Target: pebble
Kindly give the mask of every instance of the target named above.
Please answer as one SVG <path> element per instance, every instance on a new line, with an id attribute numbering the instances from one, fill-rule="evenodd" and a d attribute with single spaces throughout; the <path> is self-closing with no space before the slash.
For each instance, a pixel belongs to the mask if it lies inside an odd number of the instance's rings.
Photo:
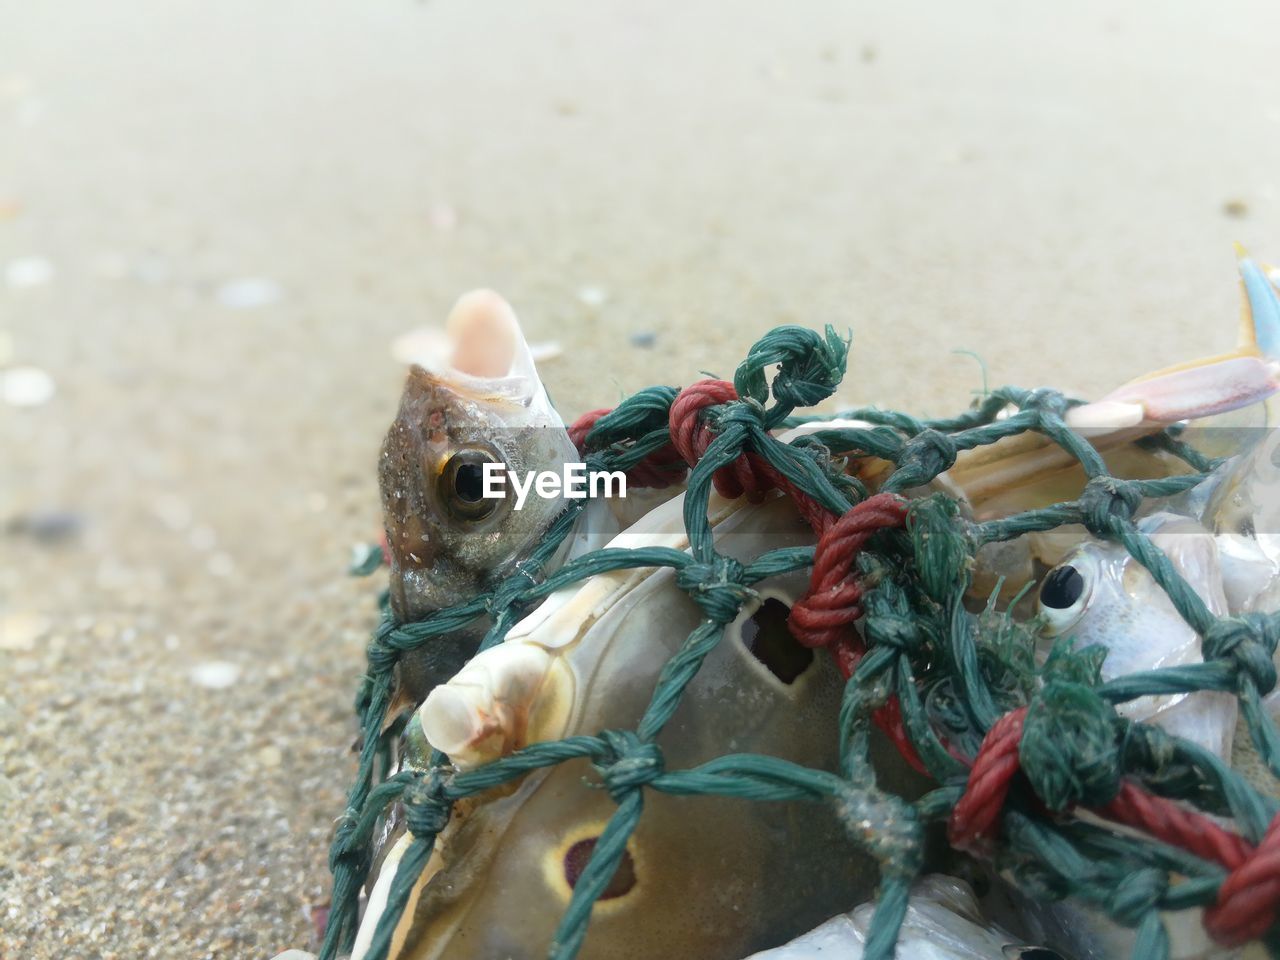
<path id="1" fill-rule="evenodd" d="M 56 386 L 52 377 L 45 371 L 37 367 L 25 366 L 16 366 L 0 373 L 0 395 L 7 404 L 17 407 L 31 407 L 40 406 L 48 402 L 56 392 Z"/>
<path id="2" fill-rule="evenodd" d="M 10 520 L 8 528 L 11 532 L 25 535 L 44 543 L 58 543 L 71 539 L 79 534 L 84 526 L 84 516 L 74 511 L 50 509 L 32 511 L 17 516 Z"/>
<path id="3" fill-rule="evenodd" d="M 245 277 L 230 280 L 220 285 L 217 291 L 217 299 L 222 306 L 232 309 L 255 309 L 273 305 L 282 299 L 283 291 L 279 284 L 269 279 L 256 277 Z"/>
<path id="4" fill-rule="evenodd" d="M 649 331 L 641 331 L 630 334 L 629 343 L 634 347 L 642 349 L 650 349 L 655 346 L 657 339 L 656 333 Z"/>
<path id="5" fill-rule="evenodd" d="M 227 661 L 215 660 L 201 662 L 194 666 L 190 673 L 190 678 L 193 683 L 204 688 L 217 690 L 229 688 L 235 684 L 241 675 L 241 667 L 237 664 Z"/>
<path id="6" fill-rule="evenodd" d="M 579 289 L 577 293 L 578 299 L 587 306 L 596 307 L 602 306 L 608 299 L 608 293 L 604 288 L 592 285 L 588 285 Z"/>
<path id="7" fill-rule="evenodd" d="M 53 264 L 45 258 L 30 256 L 13 259 L 6 265 L 5 276 L 8 286 L 15 289 L 31 288 L 47 284 L 53 280 L 56 271 Z"/>
<path id="8" fill-rule="evenodd" d="M 283 753 L 277 746 L 269 745 L 258 751 L 257 758 L 259 762 L 266 767 L 277 767 L 283 762 Z"/>
<path id="9" fill-rule="evenodd" d="M 49 629 L 50 621 L 41 615 L 28 612 L 15 612 L 0 617 L 0 649 L 13 651 L 33 649 L 36 643 Z"/>

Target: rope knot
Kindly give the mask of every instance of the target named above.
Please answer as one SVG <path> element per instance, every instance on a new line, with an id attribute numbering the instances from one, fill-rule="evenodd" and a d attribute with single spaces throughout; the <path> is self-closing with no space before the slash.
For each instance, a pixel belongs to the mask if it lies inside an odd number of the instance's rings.
<path id="1" fill-rule="evenodd" d="M 1232 662 L 1238 671 L 1250 677 L 1260 694 L 1269 693 L 1277 684 L 1277 673 L 1273 658 L 1280 636 L 1280 614 L 1247 613 L 1237 616 L 1218 619 L 1203 637 L 1202 650 L 1206 660 L 1227 660 Z"/>
<path id="2" fill-rule="evenodd" d="M 904 443 L 897 462 L 898 469 L 893 478 L 893 489 L 905 490 L 928 483 L 955 464 L 959 450 L 951 437 L 934 429 L 924 429 Z"/>
<path id="3" fill-rule="evenodd" d="M 864 602 L 865 618 L 862 630 L 870 646 L 889 646 L 901 653 L 909 654 L 918 650 L 930 637 L 922 618 L 914 614 L 904 591 L 894 581 L 885 579 L 867 594 Z"/>
<path id="4" fill-rule="evenodd" d="M 1029 392 L 1023 397 L 1018 405 L 1021 411 L 1033 411 L 1039 413 L 1042 419 L 1046 416 L 1063 418 L 1071 404 L 1069 400 L 1059 391 L 1048 388 L 1039 388 Z"/>
<path id="5" fill-rule="evenodd" d="M 972 564 L 975 548 L 959 515 L 959 507 L 956 501 L 944 495 L 936 494 L 929 497 L 913 501 L 908 510 L 906 523 L 922 584 L 929 597 L 940 603 L 948 603 L 958 587 L 964 583 Z"/>
<path id="6" fill-rule="evenodd" d="M 1089 685 L 1065 680 L 1049 680 L 1034 696 L 1027 710 L 1018 752 L 1020 764 L 1036 793 L 1051 811 L 1059 812 L 1078 804 L 1091 807 L 1103 805 L 1115 797 L 1120 788 L 1120 755 L 1114 734 L 1115 711 Z"/>
<path id="7" fill-rule="evenodd" d="M 1078 501 L 1084 526 L 1095 536 L 1105 536 L 1116 528 L 1117 524 L 1130 520 L 1142 501 L 1142 494 L 1138 487 L 1131 482 L 1107 474 L 1089 480 Z"/>
<path id="8" fill-rule="evenodd" d="M 812 406 L 831 396 L 844 375 L 847 361 L 848 343 L 837 335 L 832 327 L 827 326 L 823 337 L 808 328 L 793 325 L 775 328 L 753 346 L 735 372 L 734 385 L 739 395 L 764 403 L 771 392 L 764 370 L 771 364 L 780 364 L 771 388 L 772 396 L 778 405 L 788 411 L 797 407 Z"/>
<path id="9" fill-rule="evenodd" d="M 629 792 L 645 786 L 662 776 L 665 771 L 663 753 L 655 742 L 641 740 L 636 733 L 630 731 L 606 730 L 599 734 L 606 744 L 603 756 L 593 764 L 602 777 L 603 785 L 615 802 L 620 804 Z"/>
<path id="10" fill-rule="evenodd" d="M 765 429 L 766 412 L 763 404 L 751 397 L 747 397 L 729 403 L 709 411 L 708 418 L 719 433 L 731 424 L 738 423 L 750 428 Z"/>
<path id="11" fill-rule="evenodd" d="M 442 831 L 450 819 L 452 803 L 447 794 L 447 787 L 452 775 L 435 772 L 407 786 L 402 797 L 406 825 L 411 834 L 418 839 L 433 838 Z"/>
<path id="12" fill-rule="evenodd" d="M 732 557 L 716 555 L 710 563 L 692 562 L 679 569 L 675 576 L 677 586 L 688 594 L 711 620 L 721 624 L 727 624 L 733 620 L 744 602 L 755 593 L 743 583 L 745 571 L 742 564 Z"/>

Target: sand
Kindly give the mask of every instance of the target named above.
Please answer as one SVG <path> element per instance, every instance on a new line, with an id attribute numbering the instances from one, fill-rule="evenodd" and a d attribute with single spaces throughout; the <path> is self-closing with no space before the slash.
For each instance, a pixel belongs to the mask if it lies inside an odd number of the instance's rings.
<path id="1" fill-rule="evenodd" d="M 378 531 L 374 456 L 399 394 L 389 343 L 406 329 L 441 320 L 457 293 L 484 284 L 508 294 L 532 339 L 562 344 L 543 376 L 567 417 L 653 382 L 688 383 L 704 370 L 727 375 L 757 335 L 778 323 L 833 324 L 854 334 L 852 369 L 839 397 L 932 412 L 959 410 L 982 383 L 975 350 L 993 383 L 1051 384 L 1094 395 L 1146 369 L 1231 347 L 1237 310 L 1232 241 L 1280 261 L 1280 114 L 1273 63 L 1280 8 L 1264 2 L 1141 10 L 1096 3 L 1038 8 L 1006 2 L 948 5 L 709 3 L 653 4 L 408 2 L 2 2 L 0 45 L 0 368 L 30 365 L 49 374 L 57 392 L 24 408 L 0 401 L 0 956 L 19 958 L 259 958 L 309 941 L 306 907 L 327 897 L 326 844 L 353 767 L 351 706 L 377 585 L 343 576 L 350 548 Z"/>

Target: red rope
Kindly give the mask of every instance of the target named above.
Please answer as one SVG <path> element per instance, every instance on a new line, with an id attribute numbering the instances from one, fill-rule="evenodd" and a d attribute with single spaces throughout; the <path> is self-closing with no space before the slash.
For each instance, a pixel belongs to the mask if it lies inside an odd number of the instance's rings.
<path id="1" fill-rule="evenodd" d="M 793 607 L 789 621 L 793 633 L 801 643 L 811 647 L 831 647 L 849 635 L 849 626 L 863 614 L 860 604 L 863 588 L 853 574 L 858 553 L 873 535 L 881 530 L 900 527 L 905 523 L 908 502 L 894 494 L 881 493 L 869 498 L 834 520 L 829 513 L 816 548 L 809 590 Z"/>
<path id="2" fill-rule="evenodd" d="M 1241 863 L 1233 868 L 1220 888 L 1217 903 L 1205 911 L 1204 927 L 1218 943 L 1228 947 L 1239 946 L 1264 936 L 1275 924 L 1280 906 L 1280 814 L 1270 824 L 1261 844 Z"/>
<path id="3" fill-rule="evenodd" d="M 1093 812 L 1107 819 L 1132 828 L 1226 868 L 1230 873 L 1220 888 L 1217 903 L 1205 911 L 1203 925 L 1216 942 L 1227 947 L 1241 946 L 1268 933 L 1280 914 L 1280 814 L 1272 822 L 1261 844 L 1256 849 L 1240 835 L 1224 829 L 1210 818 L 1170 800 L 1148 792 L 1132 780 L 1124 780 L 1115 798 Z M 950 843 L 958 849 L 981 852 L 993 837 L 1013 779 L 1020 769 L 1018 750 L 1027 708 L 1021 707 L 1002 716 L 988 732 L 973 763 L 964 794 L 952 812 L 948 827 Z"/>
<path id="4" fill-rule="evenodd" d="M 838 517 L 788 480 L 761 456 L 747 451 L 714 474 L 716 491 L 728 499 L 745 495 L 757 502 L 771 489 L 784 490 L 819 537 L 810 589 L 792 609 L 788 624 L 794 637 L 805 646 L 828 649 L 845 679 L 851 677 L 865 650 L 852 624 L 861 614 L 862 587 L 851 574 L 857 553 L 876 531 L 905 524 L 906 500 L 887 493 L 870 498 Z M 714 438 L 713 430 L 700 415 L 705 409 L 737 400 L 738 396 L 731 382 L 711 379 L 700 381 L 680 391 L 670 410 L 672 444 L 690 466 L 698 462 Z M 893 742 L 904 758 L 921 773 L 928 772 L 907 735 L 897 697 L 892 697 L 873 714 L 877 724 Z"/>
<path id="5" fill-rule="evenodd" d="M 681 390 L 672 405 L 669 415 L 672 445 L 691 468 L 704 454 L 714 437 L 712 429 L 699 414 L 705 409 L 738 400 L 738 396 L 732 382 L 707 379 L 695 383 Z M 717 492 L 727 499 L 734 499 L 745 494 L 754 502 L 759 502 L 766 492 L 779 486 L 780 475 L 763 459 L 752 453 L 745 453 L 715 472 L 714 482 Z"/>
<path id="6" fill-rule="evenodd" d="M 948 826 L 950 844 L 958 850 L 979 851 L 986 845 L 993 835 L 1014 777 L 1019 769 L 1018 749 L 1027 710 L 1023 707 L 1003 715 L 987 732 L 971 769 L 965 792 L 953 810 Z"/>
<path id="7" fill-rule="evenodd" d="M 852 625 L 862 615 L 861 600 L 864 590 L 854 571 L 857 555 L 876 532 L 905 525 L 907 501 L 894 494 L 881 493 L 869 498 L 838 517 L 825 510 L 815 528 L 819 535 L 808 592 L 792 607 L 788 622 L 791 631 L 799 642 L 810 647 L 824 647 L 831 650 L 844 677 L 851 677 L 866 649 Z M 905 730 L 899 702 L 895 695 L 875 711 L 874 718 L 877 724 L 890 738 L 902 756 L 921 773 L 928 772 Z"/>
<path id="8" fill-rule="evenodd" d="M 1130 780 L 1124 780 L 1115 799 L 1095 811 L 1108 819 L 1139 829 L 1164 842 L 1186 850 L 1203 859 L 1219 863 L 1230 871 L 1239 866 L 1252 855 L 1253 847 L 1242 837 L 1224 829 L 1212 820 L 1187 809 L 1174 801 L 1151 794 Z"/>
<path id="9" fill-rule="evenodd" d="M 758 454 L 746 452 L 714 474 L 716 492 L 730 500 L 744 495 L 757 503 L 772 488 L 787 492 L 819 537 L 809 589 L 793 607 L 788 622 L 792 633 L 804 646 L 828 648 L 845 679 L 851 677 L 866 649 L 852 626 L 862 614 L 863 587 L 854 573 L 857 554 L 877 531 L 904 526 L 908 501 L 894 494 L 876 494 L 838 517 L 796 487 Z M 1124 780 L 1115 798 L 1093 812 L 1228 869 L 1216 903 L 1205 911 L 1204 927 L 1218 943 L 1232 948 L 1264 936 L 1280 916 L 1280 814 L 1275 818 L 1258 848 L 1204 815 L 1149 792 L 1131 780 Z M 1027 707 L 1006 713 L 990 728 L 973 762 L 965 791 L 952 812 L 947 828 L 952 847 L 977 853 L 987 850 L 994 838 L 1014 778 L 1020 770 L 1019 749 Z M 630 473 L 637 486 L 667 486 L 675 477 L 670 467 L 681 460 L 694 467 L 714 438 L 714 430 L 699 414 L 708 408 L 738 400 L 735 388 L 727 381 L 707 379 L 680 391 L 670 410 L 671 445 L 649 456 Z M 896 696 L 875 712 L 875 719 L 911 765 L 927 773 L 905 730 Z M 597 409 L 581 416 L 568 430 L 580 451 L 591 428 L 609 409 Z"/>

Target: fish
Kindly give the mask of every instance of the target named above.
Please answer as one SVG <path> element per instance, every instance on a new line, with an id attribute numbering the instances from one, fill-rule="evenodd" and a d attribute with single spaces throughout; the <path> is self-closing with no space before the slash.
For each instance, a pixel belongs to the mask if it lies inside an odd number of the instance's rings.
<path id="1" fill-rule="evenodd" d="M 1067 960 L 1063 955 L 1047 947 L 1024 944 L 1019 938 L 984 918 L 972 888 L 964 880 L 941 874 L 931 874 L 920 878 L 913 886 L 905 918 L 901 927 L 895 953 L 896 960 Z M 861 960 L 875 905 L 869 902 L 834 917 L 787 944 L 751 955 L 750 960 Z"/>
<path id="2" fill-rule="evenodd" d="M 514 309 L 494 291 L 477 290 L 460 297 L 449 315 L 446 334 L 435 357 L 420 353 L 408 373 L 398 410 L 381 447 L 378 474 L 390 574 L 389 598 L 392 615 L 400 623 L 416 621 L 481 593 L 492 583 L 511 573 L 541 542 L 551 524 L 570 506 L 565 495 L 528 497 L 517 511 L 512 484 L 506 484 L 504 498 L 484 497 L 485 464 L 500 465 L 521 474 L 531 471 L 562 471 L 565 464 L 579 460 L 577 452 L 540 379 Z M 478 627 L 433 640 L 405 658 L 400 669 L 400 701 L 415 705 L 437 684 L 452 675 L 475 650 L 483 633 Z M 601 535 L 613 532 L 599 512 L 591 511 L 592 522 Z M 564 560 L 563 553 L 546 566 L 548 571 Z"/>
<path id="3" fill-rule="evenodd" d="M 1157 546 L 1215 616 L 1280 610 L 1280 431 L 1269 430 L 1253 436 L 1248 448 L 1225 461 L 1200 485 L 1138 518 L 1137 527 Z M 1140 671 L 1203 662 L 1199 635 L 1182 618 L 1150 572 L 1120 544 L 1087 537 L 1040 581 L 1037 605 L 1047 639 L 1068 638 L 1083 646 L 1097 644 L 1107 650 L 1101 673 L 1105 681 Z M 1130 719 L 1153 722 L 1229 760 L 1237 717 L 1236 698 L 1227 693 L 1201 692 L 1142 698 L 1117 706 L 1118 712 Z M 1280 697 L 1273 693 L 1266 702 L 1273 713 L 1280 709 Z"/>
<path id="4" fill-rule="evenodd" d="M 1150 572 L 1119 543 L 1087 538 L 1044 577 L 1039 586 L 1038 612 L 1043 622 L 1046 642 L 1068 639 L 1081 648 L 1098 644 L 1107 651 L 1102 667 L 1102 679 L 1110 680 L 1141 671 L 1204 662 L 1200 636 L 1177 612 L 1167 594 Z M 1229 612 L 1223 588 L 1222 571 L 1214 535 L 1194 518 L 1163 510 L 1141 517 L 1136 524 L 1168 558 L 1213 614 L 1221 617 Z M 1237 712 L 1236 698 L 1223 692 L 1142 697 L 1116 706 L 1120 715 L 1136 721 L 1153 722 L 1226 758 L 1230 753 Z"/>

